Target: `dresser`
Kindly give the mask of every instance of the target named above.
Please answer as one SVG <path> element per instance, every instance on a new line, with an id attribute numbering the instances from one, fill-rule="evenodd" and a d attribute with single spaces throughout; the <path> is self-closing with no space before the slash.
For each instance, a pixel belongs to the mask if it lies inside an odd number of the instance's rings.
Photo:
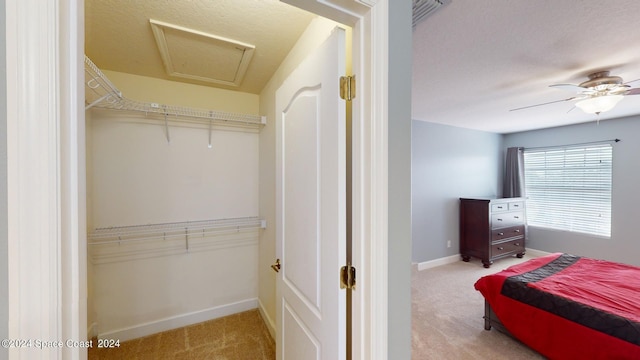
<path id="1" fill-rule="evenodd" d="M 489 268 L 494 260 L 514 255 L 520 258 L 525 254 L 526 224 L 525 198 L 460 198 L 460 251 L 463 261 L 468 262 L 471 257 L 480 258 L 485 268 Z"/>

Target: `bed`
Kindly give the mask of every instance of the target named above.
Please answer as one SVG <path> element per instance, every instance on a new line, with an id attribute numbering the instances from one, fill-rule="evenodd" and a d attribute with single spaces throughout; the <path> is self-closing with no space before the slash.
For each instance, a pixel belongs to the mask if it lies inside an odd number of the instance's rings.
<path id="1" fill-rule="evenodd" d="M 475 288 L 485 297 L 485 329 L 489 330 L 494 327 L 511 335 L 549 359 L 640 359 L 640 267 L 560 253 L 556 253 L 526 261 L 495 274 L 482 277 L 475 284 Z"/>

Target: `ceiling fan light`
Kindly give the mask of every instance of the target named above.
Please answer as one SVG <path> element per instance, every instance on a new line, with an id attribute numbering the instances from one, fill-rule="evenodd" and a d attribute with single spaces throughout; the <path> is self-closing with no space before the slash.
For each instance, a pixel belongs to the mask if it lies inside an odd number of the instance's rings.
<path id="1" fill-rule="evenodd" d="M 596 114 L 608 111 L 612 109 L 620 101 L 625 97 L 622 95 L 608 95 L 606 96 L 598 96 L 589 98 L 576 103 L 575 105 L 586 113 L 591 113 Z"/>

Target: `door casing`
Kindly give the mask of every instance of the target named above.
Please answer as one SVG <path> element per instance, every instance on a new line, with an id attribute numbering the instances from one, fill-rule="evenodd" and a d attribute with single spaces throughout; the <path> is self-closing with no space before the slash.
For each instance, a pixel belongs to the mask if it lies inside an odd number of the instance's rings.
<path id="1" fill-rule="evenodd" d="M 86 210 L 84 168 L 84 109 L 83 102 L 84 8 L 82 0 L 6 0 L 7 92 L 8 263 L 9 293 L 9 338 L 64 339 L 84 340 L 87 334 L 86 313 L 87 288 L 86 281 Z M 354 30 L 353 53 L 353 72 L 359 77 L 359 94 L 353 105 L 353 264 L 358 268 L 359 286 L 353 297 L 353 359 L 387 359 L 388 325 L 388 138 L 388 0 L 330 0 L 302 1 L 290 0 L 294 5 L 352 26 Z M 10 358 L 30 355 L 50 359 L 86 359 L 86 349 L 78 347 L 61 347 L 35 353 L 26 348 L 9 349 Z"/>

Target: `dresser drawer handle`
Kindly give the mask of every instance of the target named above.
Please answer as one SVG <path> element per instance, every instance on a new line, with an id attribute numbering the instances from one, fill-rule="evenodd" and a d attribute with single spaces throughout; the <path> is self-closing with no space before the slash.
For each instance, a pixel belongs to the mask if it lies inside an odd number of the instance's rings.
<path id="1" fill-rule="evenodd" d="M 504 248 L 502 247 L 497 247 L 498 250 L 504 250 Z"/>
<path id="2" fill-rule="evenodd" d="M 499 218 L 497 218 L 497 221 L 503 221 L 503 219 Z"/>
<path id="3" fill-rule="evenodd" d="M 499 232 L 498 234 L 499 236 L 503 236 L 505 234 L 503 232 Z"/>
<path id="4" fill-rule="evenodd" d="M 519 207 L 519 204 L 513 204 L 513 207 Z"/>
<path id="5" fill-rule="evenodd" d="M 514 246 L 520 246 L 520 244 L 518 243 L 514 243 Z"/>
<path id="6" fill-rule="evenodd" d="M 515 219 L 519 219 L 519 216 L 514 216 Z"/>
<path id="7" fill-rule="evenodd" d="M 503 209 L 503 207 L 501 206 L 497 206 L 498 209 Z"/>
<path id="8" fill-rule="evenodd" d="M 517 233 L 520 233 L 520 229 L 515 229 L 516 234 Z"/>

